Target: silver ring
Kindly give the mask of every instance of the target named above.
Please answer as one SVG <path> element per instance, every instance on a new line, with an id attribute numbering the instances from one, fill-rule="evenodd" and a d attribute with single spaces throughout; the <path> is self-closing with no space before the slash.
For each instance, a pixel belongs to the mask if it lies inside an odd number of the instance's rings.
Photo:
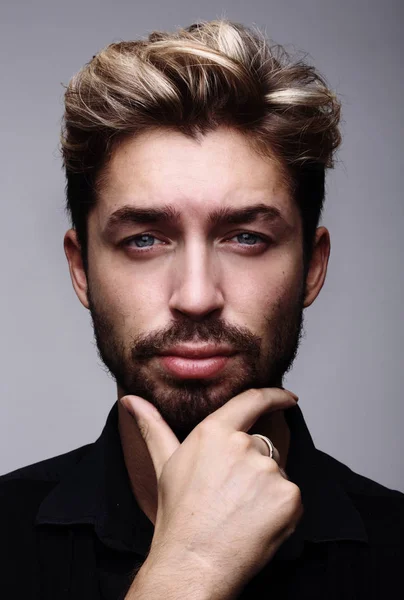
<path id="1" fill-rule="evenodd" d="M 263 435 L 259 434 L 250 434 L 254 437 L 257 437 L 263 440 L 266 444 L 269 450 L 270 454 L 269 453 L 269 458 L 273 458 L 274 450 L 274 446 L 269 438 Z"/>

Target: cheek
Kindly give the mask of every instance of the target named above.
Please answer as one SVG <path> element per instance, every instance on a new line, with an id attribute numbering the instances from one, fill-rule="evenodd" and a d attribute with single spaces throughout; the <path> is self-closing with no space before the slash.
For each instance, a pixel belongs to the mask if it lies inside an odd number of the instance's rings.
<path id="1" fill-rule="evenodd" d="M 106 292 L 111 309 L 115 314 L 120 316 L 118 326 L 123 328 L 121 331 L 122 335 L 135 335 L 159 329 L 167 325 L 165 320 L 167 300 L 165 287 L 162 278 L 155 279 L 149 275 L 141 278 L 116 277 L 113 281 L 106 283 Z"/>
<path id="2" fill-rule="evenodd" d="M 299 270 L 294 261 L 285 259 L 282 264 L 268 261 L 265 265 L 260 265 L 260 268 L 254 268 L 246 269 L 237 279 L 239 283 L 236 288 L 234 279 L 228 279 L 226 283 L 228 292 L 227 296 L 232 312 L 249 321 L 250 327 L 262 331 L 264 327 L 268 327 L 268 320 L 289 312 L 296 301 L 296 294 L 300 280 Z"/>
<path id="3" fill-rule="evenodd" d="M 250 312 L 252 325 L 260 336 L 264 338 L 271 335 L 275 328 L 292 310 L 292 297 L 290 288 L 272 286 L 269 292 L 268 289 L 257 290 L 257 299 L 252 303 L 250 303 Z"/>

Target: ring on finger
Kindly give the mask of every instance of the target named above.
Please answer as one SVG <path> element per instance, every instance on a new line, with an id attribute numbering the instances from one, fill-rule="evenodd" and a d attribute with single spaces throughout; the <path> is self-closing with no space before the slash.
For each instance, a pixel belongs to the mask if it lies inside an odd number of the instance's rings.
<path id="1" fill-rule="evenodd" d="M 274 456 L 274 446 L 270 439 L 267 437 L 263 435 L 259 434 L 252 434 L 252 437 L 257 437 L 263 440 L 266 444 L 269 450 L 269 458 L 273 458 Z"/>

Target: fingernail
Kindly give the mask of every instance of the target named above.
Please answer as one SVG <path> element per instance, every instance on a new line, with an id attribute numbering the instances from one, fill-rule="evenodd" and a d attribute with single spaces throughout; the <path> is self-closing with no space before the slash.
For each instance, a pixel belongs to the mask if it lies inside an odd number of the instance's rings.
<path id="1" fill-rule="evenodd" d="M 127 397 L 123 397 L 119 399 L 121 403 L 124 407 L 130 414 L 132 416 L 136 419 L 136 415 L 132 405 L 130 401 L 129 401 Z"/>
<path id="2" fill-rule="evenodd" d="M 137 419 L 137 415 L 138 416 L 150 415 L 155 416 L 156 410 L 154 406 L 148 401 L 143 398 L 133 395 L 128 395 L 121 398 L 121 402 L 134 418 Z"/>

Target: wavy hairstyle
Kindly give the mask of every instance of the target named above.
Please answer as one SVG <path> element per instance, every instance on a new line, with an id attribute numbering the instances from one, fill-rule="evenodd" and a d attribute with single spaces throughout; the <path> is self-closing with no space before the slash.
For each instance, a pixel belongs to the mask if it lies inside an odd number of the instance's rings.
<path id="1" fill-rule="evenodd" d="M 195 138 L 224 125 L 232 127 L 243 133 L 256 151 L 277 163 L 284 181 L 298 206 L 303 226 L 303 253 L 305 277 L 312 254 L 312 247 L 323 207 L 325 190 L 325 169 L 334 166 L 333 155 L 341 140 L 339 129 L 340 103 L 318 71 L 302 59 L 294 61 L 282 46 L 270 43 L 259 30 L 225 20 L 196 23 L 173 33 L 153 31 L 145 41 L 125 41 L 108 45 L 97 54 L 70 80 L 65 93 L 65 108 L 61 139 L 63 162 L 66 174 L 66 210 L 77 233 L 86 272 L 88 268 L 88 247 L 87 220 L 107 171 L 108 162 L 117 144 L 127 137 L 155 128 L 171 128 Z"/>

